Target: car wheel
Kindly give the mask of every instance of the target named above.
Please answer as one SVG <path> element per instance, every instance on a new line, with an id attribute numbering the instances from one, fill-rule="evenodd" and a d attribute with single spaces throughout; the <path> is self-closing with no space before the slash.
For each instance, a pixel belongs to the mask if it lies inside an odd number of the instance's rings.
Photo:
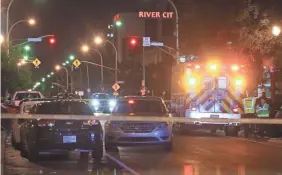
<path id="1" fill-rule="evenodd" d="M 238 137 L 239 133 L 238 128 L 236 127 L 225 127 L 224 131 L 225 129 L 225 136 L 227 136 Z"/>
<path id="2" fill-rule="evenodd" d="M 171 142 L 165 143 L 164 147 L 165 151 L 168 151 L 169 152 L 173 150 L 173 145 L 172 140 Z"/>
<path id="3" fill-rule="evenodd" d="M 25 158 L 26 158 L 28 154 L 27 151 L 27 146 L 25 146 L 22 139 L 21 138 L 20 147 L 20 155 Z"/>
<path id="4" fill-rule="evenodd" d="M 98 147 L 92 151 L 92 157 L 95 161 L 100 162 L 101 158 L 102 160 L 103 154 L 103 146 L 102 145 L 98 145 L 100 146 L 96 146 Z"/>
<path id="5" fill-rule="evenodd" d="M 12 134 L 11 139 L 12 145 L 15 149 L 20 150 L 20 144 L 18 143 L 16 143 L 15 137 L 13 133 Z"/>
<path id="6" fill-rule="evenodd" d="M 27 142 L 28 146 L 28 153 L 27 157 L 29 161 L 33 162 L 37 162 L 39 159 L 39 153 L 36 143 L 35 143 L 30 139 L 27 140 L 28 144 Z"/>

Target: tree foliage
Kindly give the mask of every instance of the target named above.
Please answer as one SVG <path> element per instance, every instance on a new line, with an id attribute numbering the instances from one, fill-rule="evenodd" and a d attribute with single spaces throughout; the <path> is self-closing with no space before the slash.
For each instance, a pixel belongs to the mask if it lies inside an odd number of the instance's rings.
<path id="1" fill-rule="evenodd" d="M 272 27 L 278 19 L 278 16 L 275 15 L 275 13 L 272 13 L 271 9 L 266 9 L 260 8 L 259 4 L 255 4 L 250 1 L 245 2 L 245 7 L 239 15 L 237 21 L 238 26 L 235 31 L 237 35 L 237 49 L 240 50 L 240 53 L 247 57 L 251 58 L 254 61 L 261 66 L 266 62 L 271 62 L 272 64 L 281 58 L 282 55 L 278 51 L 281 46 L 280 37 L 274 36 L 272 33 Z"/>
<path id="2" fill-rule="evenodd" d="M 32 78 L 31 80 L 32 73 L 29 65 L 27 65 L 20 67 L 17 66 L 19 55 L 18 51 L 14 51 L 10 53 L 9 58 L 6 52 L 2 52 L 1 55 L 1 76 L 2 80 L 1 85 L 1 90 L 2 96 L 7 92 L 12 93 L 18 90 L 24 90 L 29 89 L 32 85 Z"/>

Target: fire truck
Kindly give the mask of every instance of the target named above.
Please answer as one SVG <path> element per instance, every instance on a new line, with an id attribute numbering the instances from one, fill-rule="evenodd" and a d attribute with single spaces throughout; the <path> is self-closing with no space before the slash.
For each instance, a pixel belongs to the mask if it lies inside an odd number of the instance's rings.
<path id="1" fill-rule="evenodd" d="M 242 100 L 244 97 L 247 80 L 248 69 L 246 65 L 232 60 L 219 61 L 192 62 L 184 63 L 175 65 L 173 69 L 172 84 L 172 95 L 170 107 L 172 111 L 176 113 L 175 116 L 194 119 L 209 118 L 214 119 L 213 122 L 207 122 L 195 121 L 194 124 L 179 124 L 178 126 L 180 131 L 185 132 L 200 127 L 207 128 L 214 132 L 218 129 L 222 129 L 225 131 L 225 135 L 232 136 L 237 136 L 240 128 L 239 123 L 217 123 L 216 119 L 240 119 L 244 110 Z"/>

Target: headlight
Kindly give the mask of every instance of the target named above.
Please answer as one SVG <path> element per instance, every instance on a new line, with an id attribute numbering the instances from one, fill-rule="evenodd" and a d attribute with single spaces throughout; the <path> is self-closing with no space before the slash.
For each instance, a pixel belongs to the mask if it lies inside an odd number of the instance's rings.
<path id="1" fill-rule="evenodd" d="M 99 101 L 97 100 L 93 100 L 92 103 L 93 106 L 99 106 Z"/>
<path id="2" fill-rule="evenodd" d="M 109 101 L 109 105 L 111 108 L 115 107 L 116 103 L 116 101 L 115 100 L 111 100 Z"/>

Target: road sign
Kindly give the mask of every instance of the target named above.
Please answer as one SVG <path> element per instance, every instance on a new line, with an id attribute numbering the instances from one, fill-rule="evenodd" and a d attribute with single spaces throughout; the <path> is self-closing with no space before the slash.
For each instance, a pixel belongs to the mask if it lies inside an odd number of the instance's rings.
<path id="1" fill-rule="evenodd" d="M 32 61 L 34 62 L 32 62 L 36 68 L 37 67 L 41 64 L 41 62 L 38 58 L 34 58 L 36 59 Z"/>
<path id="2" fill-rule="evenodd" d="M 73 60 L 73 64 L 76 68 L 79 67 L 79 66 L 81 63 L 77 58 L 74 62 Z"/>
<path id="3" fill-rule="evenodd" d="M 114 92 L 113 93 L 114 96 L 118 96 L 120 94 L 116 91 Z"/>
<path id="4" fill-rule="evenodd" d="M 116 82 L 112 87 L 114 91 L 116 91 L 120 89 L 120 87 Z"/>
<path id="5" fill-rule="evenodd" d="M 151 38 L 149 37 L 143 37 L 143 46 L 145 47 L 149 47 L 151 44 Z"/>
<path id="6" fill-rule="evenodd" d="M 147 88 L 143 86 L 140 88 L 140 91 L 142 96 L 145 95 Z"/>
<path id="7" fill-rule="evenodd" d="M 40 38 L 28 38 L 28 42 L 42 42 L 42 38 L 38 37 Z"/>
<path id="8" fill-rule="evenodd" d="M 160 46 L 160 47 L 164 46 L 164 43 L 160 42 L 151 42 L 151 44 L 149 45 L 154 46 Z"/>
<path id="9" fill-rule="evenodd" d="M 91 91 L 90 87 L 89 89 L 88 87 L 87 92 L 90 93 Z"/>
<path id="10" fill-rule="evenodd" d="M 124 81 L 117 81 L 118 84 L 124 84 Z"/>

